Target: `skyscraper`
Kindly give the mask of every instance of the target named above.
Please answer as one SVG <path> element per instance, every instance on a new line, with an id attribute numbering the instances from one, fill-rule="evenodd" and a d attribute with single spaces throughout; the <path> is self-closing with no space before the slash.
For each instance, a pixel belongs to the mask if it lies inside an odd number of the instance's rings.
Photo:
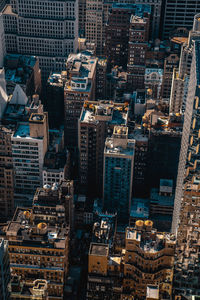
<path id="1" fill-rule="evenodd" d="M 163 38 L 168 38 L 171 32 L 180 27 L 184 27 L 188 29 L 188 30 L 192 29 L 194 15 L 200 12 L 200 4 L 199 0 L 166 0 L 165 7 L 165 11 L 163 27 Z"/>
<path id="2" fill-rule="evenodd" d="M 54 2 L 42 0 L 42 1 L 24 1 L 12 0 L 11 4 L 7 5 L 3 11 L 3 17 L 5 36 L 6 51 L 10 53 L 29 54 L 38 56 L 39 58 L 40 67 L 43 73 L 43 76 L 47 77 L 51 71 L 60 71 L 64 69 L 66 57 L 72 52 L 76 52 L 77 47 L 78 29 L 78 0 L 67 1 L 63 0 Z"/>
<path id="3" fill-rule="evenodd" d="M 184 121 L 179 162 L 177 179 L 176 186 L 175 199 L 173 217 L 172 228 L 172 232 L 176 234 L 178 226 L 180 215 L 183 193 L 183 187 L 185 180 L 199 174 L 198 162 L 199 156 L 199 135 L 200 121 L 199 100 L 200 90 L 199 86 L 200 82 L 200 77 L 199 73 L 200 69 L 200 42 L 195 40 L 193 50 L 192 61 L 188 91 Z"/>
<path id="4" fill-rule="evenodd" d="M 115 126 L 112 137 L 106 139 L 104 153 L 104 159 L 103 182 L 103 206 L 105 210 L 110 211 L 118 212 L 118 216 L 119 222 L 127 223 L 128 217 L 130 210 L 131 200 L 132 194 L 133 174 L 134 160 L 135 140 L 128 138 L 128 128 L 121 126 Z"/>
<path id="5" fill-rule="evenodd" d="M 183 44 L 182 46 L 180 60 L 178 69 L 174 69 L 173 74 L 172 80 L 172 84 L 170 98 L 170 113 L 177 113 L 184 112 L 186 103 L 190 73 L 193 51 L 194 41 L 196 40 L 200 40 L 200 22 L 199 20 L 200 14 L 197 14 L 194 18 L 193 28 L 192 29 L 189 33 L 188 41 Z"/>

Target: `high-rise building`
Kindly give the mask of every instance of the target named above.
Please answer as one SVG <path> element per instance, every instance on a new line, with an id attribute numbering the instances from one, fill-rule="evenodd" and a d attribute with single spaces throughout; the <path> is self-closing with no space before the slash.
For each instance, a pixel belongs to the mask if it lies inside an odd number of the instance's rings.
<path id="1" fill-rule="evenodd" d="M 14 174 L 13 167 L 12 152 L 11 137 L 13 133 L 13 129 L 2 126 L 0 126 L 0 214 L 2 219 L 5 218 L 11 217 L 14 211 Z"/>
<path id="2" fill-rule="evenodd" d="M 105 210 L 110 211 L 117 212 L 118 216 L 119 222 L 128 222 L 128 218 L 130 211 L 131 200 L 132 194 L 133 176 L 134 160 L 135 144 L 135 140 L 128 138 L 128 127 L 119 126 L 115 126 L 112 137 L 106 139 L 104 153 L 104 159 L 103 182 L 103 206 Z"/>
<path id="3" fill-rule="evenodd" d="M 188 30 L 192 29 L 194 15 L 200 12 L 200 2 L 197 0 L 166 0 L 165 5 L 165 11 L 163 25 L 163 38 L 165 39 L 169 37 L 172 32 L 178 28 L 183 27 L 187 28 Z"/>
<path id="4" fill-rule="evenodd" d="M 94 100 L 95 95 L 96 79 L 96 72 L 97 58 L 92 58 L 91 54 L 87 52 L 88 53 L 70 54 L 67 60 L 67 65 L 68 79 L 66 82 L 64 89 L 64 114 L 65 136 L 65 143 L 70 150 L 77 150 L 78 144 L 78 120 L 80 116 L 84 101 Z"/>
<path id="5" fill-rule="evenodd" d="M 0 120 L 1 120 L 5 111 L 8 101 L 8 97 L 6 89 L 6 85 L 5 74 L 3 67 L 1 70 L 0 68 Z"/>
<path id="6" fill-rule="evenodd" d="M 78 134 L 79 146 L 79 180 L 81 192 L 84 193 L 86 192 L 90 194 L 98 196 L 102 194 L 103 172 L 103 157 L 105 142 L 106 137 L 110 135 L 115 125 L 121 125 L 126 126 L 128 118 L 128 105 L 117 103 L 113 103 L 106 101 L 101 100 L 97 102 L 95 101 L 84 102 L 84 104 L 79 121 L 79 130 Z"/>
<path id="7" fill-rule="evenodd" d="M 187 98 L 188 86 L 190 74 L 190 71 L 192 59 L 194 43 L 195 40 L 200 40 L 200 23 L 199 19 L 200 15 L 198 13 L 194 18 L 193 28 L 192 29 L 189 33 L 189 35 L 188 39 L 182 46 L 180 60 L 178 69 L 174 69 L 173 74 L 172 80 L 172 84 L 170 98 L 170 113 L 177 113 L 184 112 Z"/>
<path id="8" fill-rule="evenodd" d="M 128 88 L 131 92 L 137 89 L 144 89 L 145 67 L 146 57 L 146 53 L 148 44 L 149 34 L 149 23 L 150 11 L 142 16 L 138 16 L 132 15 L 130 20 L 129 41 L 128 59 L 127 70 L 127 80 Z"/>
<path id="9" fill-rule="evenodd" d="M 182 203 L 180 216 L 179 221 L 179 225 L 177 237 L 177 241 L 175 261 L 174 276 L 174 294 L 179 295 L 189 296 L 193 294 L 199 295 L 200 292 L 199 279 L 200 270 L 199 259 L 200 252 L 199 247 L 200 234 L 198 224 L 199 226 L 200 202 L 200 182 L 199 177 L 200 176 L 196 177 L 195 176 L 187 181 L 184 187 L 183 199 Z"/>
<path id="10" fill-rule="evenodd" d="M 180 222 L 181 214 L 180 216 L 184 185 L 184 181 L 192 178 L 193 175 L 199 175 L 198 157 L 199 159 L 199 125 L 200 119 L 199 104 L 200 88 L 199 90 L 200 76 L 199 72 L 200 68 L 200 42 L 195 40 L 194 44 L 192 57 L 192 61 L 188 91 L 184 121 L 182 137 L 180 154 L 179 159 L 178 172 L 176 186 L 174 207 L 172 227 L 172 232 L 177 234 L 177 229 Z"/>
<path id="11" fill-rule="evenodd" d="M 48 281 L 48 294 L 50 298 L 57 299 L 63 299 L 63 290 L 66 277 L 68 270 L 68 263 L 69 231 L 64 222 L 63 214 L 64 207 L 59 207 L 52 215 L 51 207 L 46 207 L 44 204 L 43 211 L 39 208 L 35 207 L 33 210 L 24 208 L 17 208 L 13 218 L 9 223 L 5 231 L 8 242 L 8 248 L 10 259 L 11 275 L 16 275 L 21 277 L 21 282 L 27 282 L 32 283 L 39 278 Z M 41 220 L 44 216 L 44 210 L 47 217 L 45 221 Z"/>
<path id="12" fill-rule="evenodd" d="M 4 300 L 8 300 L 9 298 L 9 293 L 8 286 L 10 279 L 10 266 L 8 248 L 8 242 L 2 238 L 0 238 L 0 291 L 1 299 Z"/>
<path id="13" fill-rule="evenodd" d="M 14 53 L 38 56 L 41 70 L 44 77 L 46 78 L 51 71 L 62 71 L 65 66 L 66 57 L 72 52 L 76 52 L 78 45 L 78 1 L 66 1 L 64 0 L 54 3 L 50 1 L 20 1 L 13 1 L 3 9 L 3 15 L 6 49 L 7 53 Z"/>
<path id="14" fill-rule="evenodd" d="M 96 89 L 95 100 L 102 100 L 107 99 L 106 96 L 106 88 L 107 70 L 107 59 L 103 58 L 98 58 L 96 73 Z"/>
<path id="15" fill-rule="evenodd" d="M 49 139 L 48 126 L 48 113 L 33 113 L 30 117 L 28 123 L 19 123 L 16 130 L 11 137 L 12 147 L 13 164 L 14 168 L 15 175 L 14 179 L 15 197 L 15 206 L 30 206 L 32 203 L 32 196 L 34 195 L 36 188 L 42 185 L 42 170 L 44 161 L 44 157 L 46 152 L 48 148 Z"/>

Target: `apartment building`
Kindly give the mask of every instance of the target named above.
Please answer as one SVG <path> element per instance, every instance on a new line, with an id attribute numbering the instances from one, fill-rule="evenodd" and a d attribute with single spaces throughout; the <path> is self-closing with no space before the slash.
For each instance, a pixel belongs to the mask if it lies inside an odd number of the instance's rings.
<path id="1" fill-rule="evenodd" d="M 69 236 L 67 227 L 62 223 L 56 222 L 52 225 L 47 218 L 45 222 L 40 221 L 40 212 L 35 209 L 17 208 L 13 218 L 8 224 L 7 228 L 5 229 L 6 237 L 8 241 L 8 248 L 10 259 L 11 275 L 16 275 L 21 277 L 21 282 L 26 281 L 33 282 L 37 279 L 43 279 L 48 281 L 48 289 L 49 299 L 63 299 L 63 289 L 66 275 L 68 271 L 68 248 Z M 56 214 L 59 221 L 59 209 Z M 46 212 L 52 209 L 46 207 Z"/>
<path id="2" fill-rule="evenodd" d="M 84 101 L 94 100 L 95 95 L 96 79 L 96 72 L 97 58 L 92 58 L 90 51 L 85 53 L 73 54 L 69 55 L 67 61 L 67 65 L 68 79 L 66 82 L 64 89 L 64 113 L 65 135 L 65 143 L 70 150 L 76 151 L 78 146 L 78 120 L 80 116 Z"/>
<path id="3" fill-rule="evenodd" d="M 14 178 L 15 198 L 15 206 L 31 206 L 32 202 L 32 197 L 37 187 L 42 186 L 42 174 L 44 159 L 45 154 L 48 148 L 49 139 L 48 128 L 48 117 L 47 113 L 33 113 L 30 117 L 28 123 L 19 123 L 16 130 L 11 136 L 12 148 L 13 163 L 15 176 Z"/>
<path id="4" fill-rule="evenodd" d="M 173 71 L 175 67 L 177 69 L 179 65 L 179 57 L 177 54 L 173 53 L 171 54 L 165 58 L 164 63 L 163 77 L 162 90 L 162 98 L 165 100 L 169 101 L 170 97 L 172 81 Z"/>
<path id="5" fill-rule="evenodd" d="M 103 183 L 103 206 L 105 211 L 117 212 L 118 216 L 118 222 L 125 222 L 125 225 L 128 221 L 128 218 L 130 211 L 132 193 L 133 177 L 134 160 L 135 144 L 135 140 L 128 138 L 128 127 L 119 126 L 115 126 L 112 137 L 106 139 L 104 151 Z"/>
<path id="6" fill-rule="evenodd" d="M 1 299 L 4 300 L 10 299 L 9 298 L 10 295 L 8 287 L 10 279 L 10 266 L 8 248 L 8 243 L 4 238 L 0 238 L 0 284 L 1 282 L 0 287 Z"/>
<path id="7" fill-rule="evenodd" d="M 41 70 L 44 78 L 48 78 L 49 73 L 52 71 L 62 71 L 65 66 L 66 57 L 72 52 L 76 52 L 78 45 L 78 1 L 72 1 L 60 1 L 54 3 L 50 1 L 13 1 L 3 9 L 3 18 L 5 37 L 6 53 L 14 53 L 38 56 Z"/>
<path id="8" fill-rule="evenodd" d="M 144 78 L 145 87 L 146 91 L 151 90 L 151 95 L 152 99 L 160 99 L 161 97 L 162 92 L 163 76 L 163 69 L 157 68 L 146 68 L 145 71 L 145 80 Z"/>
<path id="9" fill-rule="evenodd" d="M 11 217 L 14 211 L 14 172 L 13 167 L 12 152 L 11 137 L 13 133 L 13 132 L 12 128 L 6 127 L 2 125 L 0 127 L 0 213 L 2 220 L 5 218 Z"/>
<path id="10" fill-rule="evenodd" d="M 79 121 L 78 135 L 79 153 L 79 160 L 80 164 L 79 169 L 79 174 L 80 186 L 81 192 L 92 194 L 97 196 L 102 194 L 103 174 L 103 156 L 106 137 L 110 136 L 112 132 L 115 125 L 123 126 L 127 126 L 128 114 L 128 104 L 112 103 L 109 101 L 102 100 L 97 102 L 95 101 L 85 101 L 83 107 Z"/>

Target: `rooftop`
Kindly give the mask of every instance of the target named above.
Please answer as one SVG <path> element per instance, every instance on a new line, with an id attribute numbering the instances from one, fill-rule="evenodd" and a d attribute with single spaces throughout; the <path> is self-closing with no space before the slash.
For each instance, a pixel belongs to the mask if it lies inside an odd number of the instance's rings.
<path id="1" fill-rule="evenodd" d="M 13 137 L 18 138 L 32 138 L 30 137 L 30 133 L 29 124 L 27 123 L 19 123 L 19 124 L 13 136 Z"/>
<path id="2" fill-rule="evenodd" d="M 159 288 L 158 286 L 150 285 L 148 286 L 147 287 L 147 300 L 148 298 L 153 299 L 159 299 Z"/>
<path id="3" fill-rule="evenodd" d="M 103 244 L 99 244 L 91 243 L 90 246 L 89 254 L 91 255 L 100 256 L 108 256 L 109 250 L 109 245 Z"/>
<path id="4" fill-rule="evenodd" d="M 148 219 L 149 215 L 149 200 L 147 199 L 143 199 L 133 198 L 133 202 L 131 206 L 130 217 L 137 218 L 137 219 L 144 218 Z"/>
<path id="5" fill-rule="evenodd" d="M 104 100 L 96 102 L 97 101 L 85 101 L 83 107 L 80 118 L 80 121 L 86 123 L 97 123 L 100 121 L 106 121 L 111 125 L 125 125 L 127 124 L 128 112 L 128 107 L 121 103 L 113 103 L 110 101 L 102 101 Z"/>
<path id="6" fill-rule="evenodd" d="M 115 143 L 116 138 L 112 137 L 111 138 L 107 138 L 105 143 L 104 154 L 114 156 L 126 156 L 133 157 L 134 153 L 135 145 L 135 140 L 130 139 L 126 139 L 126 145 L 124 144 L 123 143 L 120 147 L 120 143 L 116 144 Z M 119 140 L 121 140 L 120 138 Z"/>
<path id="7" fill-rule="evenodd" d="M 55 226 L 59 224 L 52 225 L 42 222 L 36 225 L 33 224 L 31 220 L 32 211 L 31 209 L 21 208 L 18 207 L 15 212 L 13 219 L 8 225 L 6 232 L 7 237 L 12 237 L 12 242 L 9 238 L 9 243 L 16 242 L 22 245 L 29 245 L 35 247 L 56 248 L 65 249 L 65 241 L 68 234 L 68 228 L 59 226 Z"/>
<path id="8" fill-rule="evenodd" d="M 112 8 L 117 9 L 133 10 L 133 13 L 137 16 L 143 17 L 144 13 L 146 13 L 150 14 L 151 12 L 151 6 L 147 4 L 135 4 L 119 3 L 113 3 Z"/>

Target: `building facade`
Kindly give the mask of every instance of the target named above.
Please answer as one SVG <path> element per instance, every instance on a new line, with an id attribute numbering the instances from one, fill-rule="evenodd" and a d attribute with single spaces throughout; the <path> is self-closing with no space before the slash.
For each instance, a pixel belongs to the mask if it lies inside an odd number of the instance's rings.
<path id="1" fill-rule="evenodd" d="M 115 125 L 112 137 L 106 139 L 104 151 L 104 159 L 103 182 L 103 204 L 104 210 L 109 211 L 113 211 L 118 213 L 118 222 L 127 222 L 130 211 L 132 193 L 133 177 L 134 160 L 135 144 L 135 140 L 128 138 L 128 127 L 116 126 Z"/>
<path id="2" fill-rule="evenodd" d="M 15 191 L 15 206 L 23 205 L 24 206 L 30 206 L 32 203 L 32 198 L 37 188 L 42 185 L 42 174 L 44 159 L 45 154 L 48 148 L 49 139 L 48 126 L 48 114 L 46 113 L 37 114 L 32 113 L 30 117 L 28 123 L 19 123 L 16 129 L 11 138 L 12 146 L 13 163 L 15 175 L 14 185 Z"/>
<path id="3" fill-rule="evenodd" d="M 66 57 L 72 52 L 76 52 L 78 46 L 77 42 L 78 36 L 78 1 L 62 1 L 54 3 L 46 1 L 21 1 L 13 1 L 3 9 L 3 17 L 5 36 L 6 53 L 15 53 L 38 56 L 41 70 L 46 79 L 51 71 L 62 71 L 65 66 Z"/>

